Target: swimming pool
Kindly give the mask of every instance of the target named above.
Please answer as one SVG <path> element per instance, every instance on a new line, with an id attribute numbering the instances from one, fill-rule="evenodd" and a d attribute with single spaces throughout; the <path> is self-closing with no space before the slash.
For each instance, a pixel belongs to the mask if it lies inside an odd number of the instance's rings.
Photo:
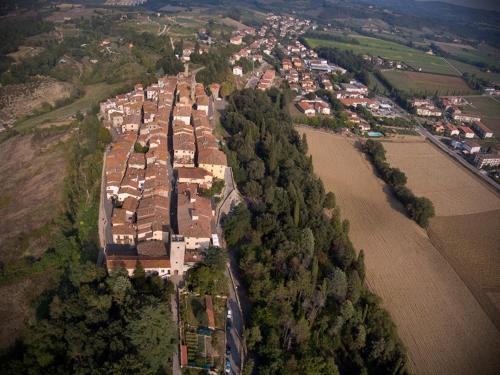
<path id="1" fill-rule="evenodd" d="M 380 132 L 371 131 L 367 132 L 367 134 L 369 137 L 381 137 L 384 135 Z"/>

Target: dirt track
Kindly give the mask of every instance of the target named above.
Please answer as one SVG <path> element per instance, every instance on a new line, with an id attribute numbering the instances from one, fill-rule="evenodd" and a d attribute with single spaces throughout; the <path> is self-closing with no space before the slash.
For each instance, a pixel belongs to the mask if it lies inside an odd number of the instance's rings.
<path id="1" fill-rule="evenodd" d="M 367 279 L 370 288 L 383 298 L 384 304 L 393 317 L 398 327 L 399 334 L 408 349 L 413 368 L 418 374 L 494 374 L 500 372 L 500 334 L 459 276 L 433 245 L 425 232 L 406 216 L 402 206 L 387 193 L 385 184 L 375 176 L 371 165 L 347 138 L 312 130 L 302 130 L 307 136 L 315 170 L 322 179 L 327 189 L 335 192 L 344 217 L 351 221 L 351 238 L 356 248 L 366 250 Z"/>

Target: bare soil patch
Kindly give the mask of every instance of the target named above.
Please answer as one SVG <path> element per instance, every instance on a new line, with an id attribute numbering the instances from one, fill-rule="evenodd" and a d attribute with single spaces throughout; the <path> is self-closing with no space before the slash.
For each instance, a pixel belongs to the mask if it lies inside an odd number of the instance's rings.
<path id="1" fill-rule="evenodd" d="M 451 159 L 427 142 L 412 143 L 402 142 L 384 142 L 388 161 L 392 166 L 400 168 L 408 177 L 408 186 L 417 196 L 425 196 L 432 201 L 436 209 L 436 216 L 447 216 L 471 214 L 491 210 L 500 209 L 500 201 L 499 196 L 484 185 L 480 181 Z"/>
<path id="2" fill-rule="evenodd" d="M 423 229 L 406 217 L 402 206 L 388 193 L 386 185 L 375 175 L 371 164 L 361 152 L 357 150 L 351 141 L 343 137 L 309 129 L 300 129 L 306 133 L 316 173 L 321 177 L 327 190 L 335 192 L 343 216 L 351 221 L 351 238 L 356 248 L 365 250 L 368 286 L 380 296 L 398 327 L 399 335 L 407 347 L 413 370 L 420 374 L 494 374 L 500 372 L 500 360 L 498 354 L 500 343 L 500 333 L 464 283 L 447 261 L 433 245 Z"/>
<path id="3" fill-rule="evenodd" d="M 223 23 L 228 26 L 235 27 L 237 30 L 246 29 L 248 26 L 238 21 L 228 17 L 226 17 L 222 19 L 222 21 Z"/>
<path id="4" fill-rule="evenodd" d="M 15 122 L 17 118 L 31 114 L 36 109 L 40 108 L 45 103 L 52 105 L 58 100 L 64 99 L 69 97 L 73 90 L 73 85 L 50 78 L 42 77 L 37 77 L 31 83 L 21 84 L 17 84 L 0 87 L 0 123 L 3 124 L 11 125 Z"/>
<path id="5" fill-rule="evenodd" d="M 42 47 L 24 46 L 20 46 L 18 50 L 7 55 L 12 58 L 17 62 L 19 62 L 27 58 L 33 57 L 37 55 L 43 51 L 45 49 Z"/>

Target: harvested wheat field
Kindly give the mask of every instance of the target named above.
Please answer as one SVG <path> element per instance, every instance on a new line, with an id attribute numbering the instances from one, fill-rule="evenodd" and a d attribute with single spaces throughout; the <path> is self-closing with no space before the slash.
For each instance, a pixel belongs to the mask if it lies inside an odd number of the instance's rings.
<path id="1" fill-rule="evenodd" d="M 436 247 L 450 263 L 464 281 L 495 325 L 500 329 L 500 234 L 500 210 L 496 210 L 473 214 L 432 218 L 428 236 Z"/>
<path id="2" fill-rule="evenodd" d="M 343 216 L 351 221 L 350 237 L 356 248 L 365 250 L 367 279 L 369 287 L 380 296 L 398 327 L 399 335 L 408 349 L 411 369 L 419 374 L 494 374 L 500 372 L 500 334 L 467 287 L 447 261 L 433 245 L 423 229 L 406 217 L 402 206 L 389 195 L 383 181 L 376 177 L 370 162 L 354 147 L 353 142 L 343 137 L 310 129 L 300 129 L 306 134 L 316 173 L 322 178 L 326 189 L 335 192 Z"/>
<path id="3" fill-rule="evenodd" d="M 481 182 L 478 178 L 427 142 L 415 143 L 384 143 L 390 165 L 399 167 L 408 176 L 408 186 L 418 195 L 426 196 L 432 200 L 436 209 L 436 217 L 431 220 L 429 235 L 432 242 L 449 262 L 464 281 L 496 326 L 500 329 L 500 251 L 500 196 Z"/>
<path id="4" fill-rule="evenodd" d="M 500 209 L 500 197 L 485 186 L 476 178 L 449 157 L 427 142 L 420 142 L 383 142 L 386 153 L 387 160 L 392 166 L 400 168 L 408 177 L 407 185 L 416 195 L 428 197 L 434 204 L 437 216 L 449 216 L 470 214 L 493 210 Z"/>

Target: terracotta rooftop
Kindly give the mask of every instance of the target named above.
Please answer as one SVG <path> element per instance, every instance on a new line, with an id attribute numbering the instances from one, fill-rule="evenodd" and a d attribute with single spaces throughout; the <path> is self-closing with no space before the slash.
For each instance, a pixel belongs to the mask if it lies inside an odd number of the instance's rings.
<path id="1" fill-rule="evenodd" d="M 198 156 L 198 164 L 203 164 L 222 165 L 226 166 L 227 164 L 227 158 L 224 152 L 223 152 L 219 150 L 207 149 L 203 149 L 199 151 Z"/>
<path id="2" fill-rule="evenodd" d="M 137 251 L 139 256 L 158 257 L 164 257 L 168 256 L 166 247 L 164 241 L 149 241 L 139 242 L 137 245 Z"/>

